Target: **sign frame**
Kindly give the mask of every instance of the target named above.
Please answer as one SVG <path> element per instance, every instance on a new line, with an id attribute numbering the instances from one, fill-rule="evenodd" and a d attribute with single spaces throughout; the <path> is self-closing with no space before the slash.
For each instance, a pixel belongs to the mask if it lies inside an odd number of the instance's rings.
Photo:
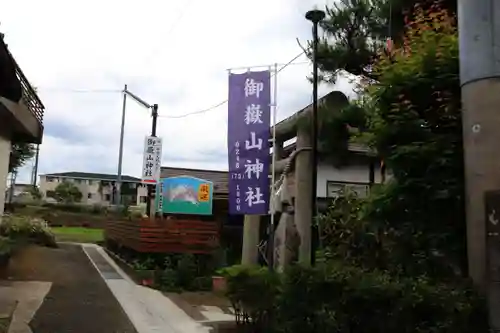
<path id="1" fill-rule="evenodd" d="M 162 147 L 162 138 L 153 136 L 146 136 L 144 143 L 143 159 L 141 181 L 144 184 L 149 184 L 153 185 L 158 184 L 160 179 L 161 169 Z"/>

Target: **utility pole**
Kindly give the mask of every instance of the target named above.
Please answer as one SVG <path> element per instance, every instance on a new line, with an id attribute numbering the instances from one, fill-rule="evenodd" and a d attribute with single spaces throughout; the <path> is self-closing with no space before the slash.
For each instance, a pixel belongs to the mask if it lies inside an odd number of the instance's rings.
<path id="1" fill-rule="evenodd" d="M 38 171 L 39 153 L 39 144 L 37 144 L 36 147 L 35 162 L 33 167 L 32 176 L 32 183 L 33 187 L 36 187 L 37 181 Z"/>
<path id="2" fill-rule="evenodd" d="M 325 17 L 325 12 L 320 10 L 314 9 L 315 10 L 308 11 L 305 16 L 307 20 L 311 21 L 313 24 L 312 35 L 313 33 L 313 100 L 311 132 L 312 150 L 312 182 L 311 203 L 312 207 L 311 212 L 311 234 L 312 238 L 311 243 L 312 247 L 311 252 L 311 264 L 315 264 L 316 251 L 318 239 L 317 227 L 315 221 L 317 213 L 317 176 L 318 154 L 317 143 L 318 121 L 318 63 L 317 59 L 319 38 L 318 37 L 318 25 Z"/>
<path id="3" fill-rule="evenodd" d="M 460 76 L 462 96 L 463 136 L 465 171 L 465 203 L 466 209 L 468 266 L 469 274 L 478 288 L 489 298 L 490 328 L 492 332 L 500 332 L 500 305 L 496 299 L 500 291 L 500 278 L 497 273 L 500 263 L 489 259 L 499 258 L 496 247 L 487 246 L 494 236 L 486 231 L 498 222 L 498 210 L 486 211 L 488 200 L 488 193 L 500 189 L 500 155 L 497 147 L 500 140 L 500 120 L 498 107 L 500 103 L 500 7 L 497 0 L 458 0 L 458 18 L 460 57 Z"/>
<path id="4" fill-rule="evenodd" d="M 125 122 L 126 108 L 127 92 L 126 94 L 127 88 L 127 84 L 124 85 L 123 96 L 122 113 L 120 134 L 119 149 L 118 165 L 117 176 L 116 200 L 115 204 L 120 206 L 121 202 L 121 196 L 122 174 L 123 151 L 124 134 Z"/>
<path id="5" fill-rule="evenodd" d="M 11 174 L 11 178 L 9 192 L 9 204 L 12 204 L 14 196 L 15 187 L 17 175 L 17 170 L 14 170 Z"/>
<path id="6" fill-rule="evenodd" d="M 120 140 L 120 148 L 118 168 L 118 191 L 119 197 L 121 197 L 121 193 L 120 189 L 121 185 L 121 169 L 122 165 L 123 143 L 124 128 L 126 103 L 126 96 L 130 97 L 135 101 L 144 107 L 152 110 L 152 123 L 151 136 L 156 137 L 157 126 L 158 110 L 158 104 L 151 105 L 143 100 L 139 97 L 128 90 L 127 89 L 127 85 L 125 85 L 122 115 L 122 128 Z M 156 185 L 148 185 L 148 196 L 146 213 L 150 216 L 153 220 L 155 216 L 155 209 L 154 202 L 156 189 Z"/>

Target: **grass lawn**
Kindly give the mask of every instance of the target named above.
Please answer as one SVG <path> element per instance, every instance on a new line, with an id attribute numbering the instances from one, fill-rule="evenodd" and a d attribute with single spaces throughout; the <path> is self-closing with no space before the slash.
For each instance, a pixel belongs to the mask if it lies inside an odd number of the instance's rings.
<path id="1" fill-rule="evenodd" d="M 90 243 L 94 243 L 98 242 L 103 241 L 104 237 L 102 229 L 95 229 L 79 227 L 54 227 L 50 229 L 55 235 L 57 241 L 62 242 L 69 242 Z"/>

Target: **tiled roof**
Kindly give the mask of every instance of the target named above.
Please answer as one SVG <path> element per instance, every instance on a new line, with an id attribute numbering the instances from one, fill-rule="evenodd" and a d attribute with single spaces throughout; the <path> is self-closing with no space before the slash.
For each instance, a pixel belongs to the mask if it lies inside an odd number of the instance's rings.
<path id="1" fill-rule="evenodd" d="M 228 172 L 226 171 L 207 170 L 197 169 L 174 168 L 170 167 L 161 167 L 161 178 L 181 176 L 188 176 L 208 180 L 214 183 L 214 193 L 223 194 L 228 194 Z"/>
<path id="2" fill-rule="evenodd" d="M 80 179 L 105 180 L 103 181 L 117 181 L 117 175 L 111 174 L 94 173 L 78 172 L 63 172 L 61 173 L 54 173 L 41 175 L 41 176 L 71 178 Z M 141 178 L 131 177 L 133 176 L 122 175 L 122 181 L 127 182 L 141 182 Z"/>
<path id="3" fill-rule="evenodd" d="M 33 185 L 32 184 L 22 183 L 15 183 L 15 185 L 14 186 L 19 188 L 28 187 L 33 187 Z"/>

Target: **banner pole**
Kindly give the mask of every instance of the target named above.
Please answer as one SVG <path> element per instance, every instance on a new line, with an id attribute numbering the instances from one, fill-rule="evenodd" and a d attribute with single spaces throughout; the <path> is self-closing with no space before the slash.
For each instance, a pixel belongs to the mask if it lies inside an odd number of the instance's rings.
<path id="1" fill-rule="evenodd" d="M 268 254 L 269 255 L 268 262 L 270 270 L 274 270 L 274 256 L 275 252 L 274 247 L 275 225 L 275 218 L 276 210 L 274 197 L 275 196 L 276 188 L 275 184 L 276 178 L 275 164 L 277 158 L 276 153 L 279 151 L 276 148 L 276 135 L 277 113 L 277 100 L 278 80 L 277 82 L 278 65 L 276 62 L 274 65 L 274 88 L 272 102 L 273 111 L 272 120 L 272 135 L 273 151 L 272 155 L 271 178 L 270 213 L 270 217 L 269 236 L 268 245 L 269 249 Z"/>

